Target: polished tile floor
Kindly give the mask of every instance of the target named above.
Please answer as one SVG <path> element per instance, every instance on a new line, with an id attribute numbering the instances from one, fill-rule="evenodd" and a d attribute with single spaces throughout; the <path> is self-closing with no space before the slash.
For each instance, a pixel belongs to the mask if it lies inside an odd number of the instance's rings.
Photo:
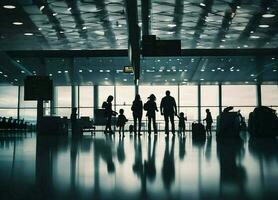
<path id="1" fill-rule="evenodd" d="M 193 141 L 190 134 L 185 137 L 174 136 L 165 137 L 162 132 L 157 136 L 142 135 L 140 138 L 127 134 L 125 138 L 106 136 L 100 132 L 93 136 L 84 136 L 80 138 L 44 136 L 38 136 L 34 133 L 23 134 L 9 134 L 1 132 L 0 137 L 0 199 L 131 199 L 253 199 L 278 199 L 278 139 L 263 139 L 255 140 L 249 139 L 246 134 L 242 134 L 242 138 L 236 140 L 229 139 L 222 141 L 216 141 L 214 135 L 204 141 Z"/>

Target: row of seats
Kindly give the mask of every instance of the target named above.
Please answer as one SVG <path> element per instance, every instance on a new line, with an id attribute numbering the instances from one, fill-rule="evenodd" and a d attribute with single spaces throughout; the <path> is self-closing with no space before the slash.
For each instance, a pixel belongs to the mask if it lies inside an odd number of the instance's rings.
<path id="1" fill-rule="evenodd" d="M 14 119 L 11 117 L 8 118 L 4 117 L 0 117 L 0 129 L 3 130 L 26 130 L 27 128 L 27 122 L 23 120 Z"/>

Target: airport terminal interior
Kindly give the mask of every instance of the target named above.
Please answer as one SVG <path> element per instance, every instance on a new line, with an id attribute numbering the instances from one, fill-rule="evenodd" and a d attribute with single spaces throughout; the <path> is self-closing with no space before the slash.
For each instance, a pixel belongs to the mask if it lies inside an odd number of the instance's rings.
<path id="1" fill-rule="evenodd" d="M 179 199 L 210 199 L 214 200 L 233 199 L 278 199 L 278 32 L 278 0 L 0 0 L 0 199 Z"/>

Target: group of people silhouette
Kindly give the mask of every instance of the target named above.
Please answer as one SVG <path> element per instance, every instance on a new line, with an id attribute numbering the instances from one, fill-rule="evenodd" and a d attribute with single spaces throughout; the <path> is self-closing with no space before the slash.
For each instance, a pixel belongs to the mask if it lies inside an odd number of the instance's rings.
<path id="1" fill-rule="evenodd" d="M 159 112 L 156 102 L 156 96 L 153 94 L 150 95 L 147 102 L 143 104 L 143 103 L 139 94 L 136 95 L 131 107 L 134 124 L 133 125 L 133 130 L 135 134 L 141 135 L 142 118 L 143 114 L 143 110 L 145 110 L 148 121 L 148 133 L 151 134 L 153 126 L 153 131 L 155 135 L 158 133 L 156 121 L 156 112 Z M 175 134 L 176 130 L 175 129 L 175 119 L 174 121 L 175 116 L 179 118 L 178 129 L 178 133 L 185 135 L 185 121 L 187 121 L 187 118 L 183 112 L 178 113 L 177 109 L 177 105 L 174 97 L 171 96 L 168 89 L 165 94 L 167 94 L 162 99 L 160 105 L 160 113 L 164 116 L 165 126 L 165 134 L 169 136 L 169 122 L 170 120 L 172 134 Z M 106 120 L 105 133 L 109 133 L 113 134 L 112 127 L 111 129 L 112 116 L 116 116 L 118 113 L 112 110 L 112 105 L 113 97 L 111 94 L 104 103 L 103 101 L 102 107 L 105 111 Z M 120 113 L 117 120 L 117 127 L 119 127 L 119 134 L 124 136 L 124 128 L 127 121 L 128 121 L 124 114 L 124 110 L 120 109 Z M 206 123 L 206 129 L 207 133 L 211 135 L 211 127 L 213 120 L 209 109 L 205 109 L 207 114 L 205 119 Z"/>

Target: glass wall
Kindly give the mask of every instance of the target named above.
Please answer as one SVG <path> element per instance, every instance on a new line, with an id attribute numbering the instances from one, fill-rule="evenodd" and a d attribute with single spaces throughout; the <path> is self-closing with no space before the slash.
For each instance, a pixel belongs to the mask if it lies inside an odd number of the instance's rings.
<path id="1" fill-rule="evenodd" d="M 57 108 L 57 115 L 62 117 L 66 117 L 70 118 L 71 112 L 71 86 L 58 86 L 57 89 Z"/>
<path id="2" fill-rule="evenodd" d="M 274 108 L 272 109 L 278 110 L 278 85 L 263 85 L 261 86 L 262 100 L 262 105 L 268 106 Z"/>
<path id="3" fill-rule="evenodd" d="M 17 119 L 17 115 L 18 97 L 18 87 L 16 86 L 1 86 L 0 89 L 0 116 L 3 117 L 12 117 L 16 119 Z"/>
<path id="4" fill-rule="evenodd" d="M 79 89 L 79 115 L 80 117 L 85 116 L 89 116 L 91 119 L 93 116 L 94 103 L 93 94 L 93 86 L 80 86 Z"/>
<path id="5" fill-rule="evenodd" d="M 249 113 L 253 111 L 257 104 L 256 91 L 256 86 L 254 85 L 223 85 L 222 88 L 222 100 L 223 108 L 228 106 L 232 106 L 234 107 L 234 111 L 236 111 L 240 110 L 242 116 L 248 119 L 249 115 Z"/>
<path id="6" fill-rule="evenodd" d="M 165 90 L 170 90 L 172 95 L 176 100 L 178 106 L 179 104 L 179 112 L 184 112 L 188 119 L 188 124 L 189 124 L 198 119 L 198 87 L 195 85 L 177 85 L 151 86 L 143 85 L 138 89 L 144 104 L 147 101 L 150 94 L 156 94 L 158 110 L 160 105 L 161 100 L 165 95 Z M 223 108 L 227 106 L 234 106 L 235 111 L 240 110 L 243 116 L 247 119 L 250 112 L 257 106 L 256 93 L 256 85 L 222 85 L 222 100 Z M 134 86 L 99 86 L 99 98 L 98 103 L 100 108 L 109 95 L 113 95 L 115 98 L 113 102 L 113 108 L 118 112 L 122 107 L 125 111 L 125 115 L 131 122 L 132 120 L 131 105 L 135 95 L 135 90 Z M 1 116 L 17 118 L 18 92 L 18 86 L 0 86 L 0 106 Z M 210 109 L 214 120 L 218 116 L 219 108 L 218 109 L 219 99 L 219 89 L 217 85 L 203 85 L 201 88 L 201 118 L 204 119 L 206 115 L 205 109 Z M 69 118 L 71 113 L 71 86 L 60 86 L 55 87 L 56 95 L 56 102 L 57 116 L 65 116 Z M 86 116 L 93 117 L 94 101 L 94 91 L 93 86 L 79 86 L 79 110 L 80 116 Z M 36 109 L 37 105 L 37 101 L 24 101 L 24 87 L 20 87 L 20 106 L 19 110 L 20 118 L 28 121 L 35 122 L 37 113 Z M 278 108 L 278 85 L 262 85 L 262 105 L 270 106 L 277 110 Z M 157 111 L 157 119 L 163 128 L 163 116 Z M 49 102 L 44 105 L 49 108 Z M 144 111 L 143 117 L 144 121 L 146 119 Z"/>

